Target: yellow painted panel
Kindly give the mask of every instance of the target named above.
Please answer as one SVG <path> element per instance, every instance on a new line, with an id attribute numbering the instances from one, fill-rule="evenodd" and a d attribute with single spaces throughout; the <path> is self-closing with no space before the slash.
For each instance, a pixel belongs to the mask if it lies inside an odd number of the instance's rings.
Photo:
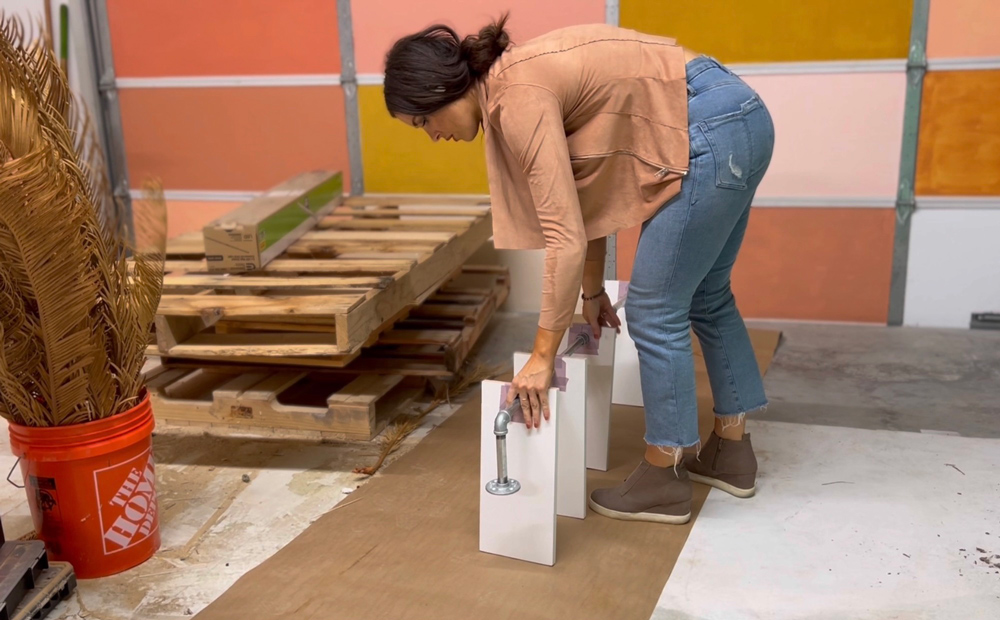
<path id="1" fill-rule="evenodd" d="M 711 55 L 724 62 L 783 62 L 906 58 L 913 0 L 621 0 L 621 26 L 645 32 L 677 38 L 679 43 L 698 52 Z"/>
<path id="2" fill-rule="evenodd" d="M 361 86 L 359 90 L 362 148 L 366 192 L 441 193 L 488 193 L 488 186 L 483 145 L 480 138 L 471 143 L 433 142 L 423 130 L 408 127 L 390 116 L 385 107 L 381 86 Z"/>

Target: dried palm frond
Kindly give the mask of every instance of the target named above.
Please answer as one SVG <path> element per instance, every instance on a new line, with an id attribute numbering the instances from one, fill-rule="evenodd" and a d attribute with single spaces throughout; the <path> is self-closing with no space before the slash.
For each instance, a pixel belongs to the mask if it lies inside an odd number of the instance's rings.
<path id="1" fill-rule="evenodd" d="M 0 16 L 0 306 L 0 413 L 15 423 L 36 426 L 72 424 L 110 416 L 134 406 L 141 395 L 141 366 L 151 324 L 161 290 L 166 213 L 161 193 L 153 186 L 136 219 L 137 244 L 133 246 L 113 214 L 112 200 L 85 107 L 73 99 L 65 77 L 49 46 L 38 40 L 30 40 L 19 20 Z"/>
<path id="2" fill-rule="evenodd" d="M 416 414 L 397 421 L 383 434 L 379 441 L 380 445 L 380 453 L 375 463 L 371 466 L 355 468 L 352 472 L 371 476 L 375 474 L 383 465 L 388 457 L 401 446 L 403 441 L 414 431 L 419 428 L 424 418 L 443 404 L 450 401 L 452 397 L 459 397 L 471 388 L 485 380 L 498 376 L 502 371 L 502 367 L 489 367 L 478 364 L 473 364 L 465 367 L 456 379 L 444 389 L 443 393 L 438 393 L 431 402 Z"/>

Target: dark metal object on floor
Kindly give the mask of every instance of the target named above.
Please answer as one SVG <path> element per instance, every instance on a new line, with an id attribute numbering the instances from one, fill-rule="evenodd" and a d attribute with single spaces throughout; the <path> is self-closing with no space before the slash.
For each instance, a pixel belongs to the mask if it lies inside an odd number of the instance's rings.
<path id="1" fill-rule="evenodd" d="M 1000 330 L 1000 312 L 986 312 L 982 313 L 973 313 L 971 317 L 970 326 L 971 329 L 985 329 Z"/>
<path id="2" fill-rule="evenodd" d="M 67 597 L 76 588 L 76 579 L 71 565 L 64 562 L 49 562 L 44 543 L 39 540 L 6 542 L 0 522 L 0 620 L 34 620 L 42 618 L 60 601 Z"/>

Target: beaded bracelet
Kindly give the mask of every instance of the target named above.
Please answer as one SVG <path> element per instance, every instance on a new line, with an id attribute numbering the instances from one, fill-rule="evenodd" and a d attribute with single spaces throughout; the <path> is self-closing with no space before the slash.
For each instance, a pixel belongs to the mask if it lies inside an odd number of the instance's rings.
<path id="1" fill-rule="evenodd" d="M 593 301 L 601 296 L 606 293 L 605 287 L 602 286 L 599 292 L 593 296 L 589 297 L 584 294 L 580 294 L 583 301 Z"/>

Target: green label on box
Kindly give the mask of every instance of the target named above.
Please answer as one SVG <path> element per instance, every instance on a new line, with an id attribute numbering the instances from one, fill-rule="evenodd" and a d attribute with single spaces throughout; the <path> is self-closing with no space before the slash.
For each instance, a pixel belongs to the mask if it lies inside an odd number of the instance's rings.
<path id="1" fill-rule="evenodd" d="M 319 212 L 330 203 L 342 195 L 343 189 L 343 174 L 338 174 L 313 189 L 293 203 L 288 205 L 261 222 L 258 227 L 258 250 L 262 252 L 284 237 L 310 217 Z"/>

